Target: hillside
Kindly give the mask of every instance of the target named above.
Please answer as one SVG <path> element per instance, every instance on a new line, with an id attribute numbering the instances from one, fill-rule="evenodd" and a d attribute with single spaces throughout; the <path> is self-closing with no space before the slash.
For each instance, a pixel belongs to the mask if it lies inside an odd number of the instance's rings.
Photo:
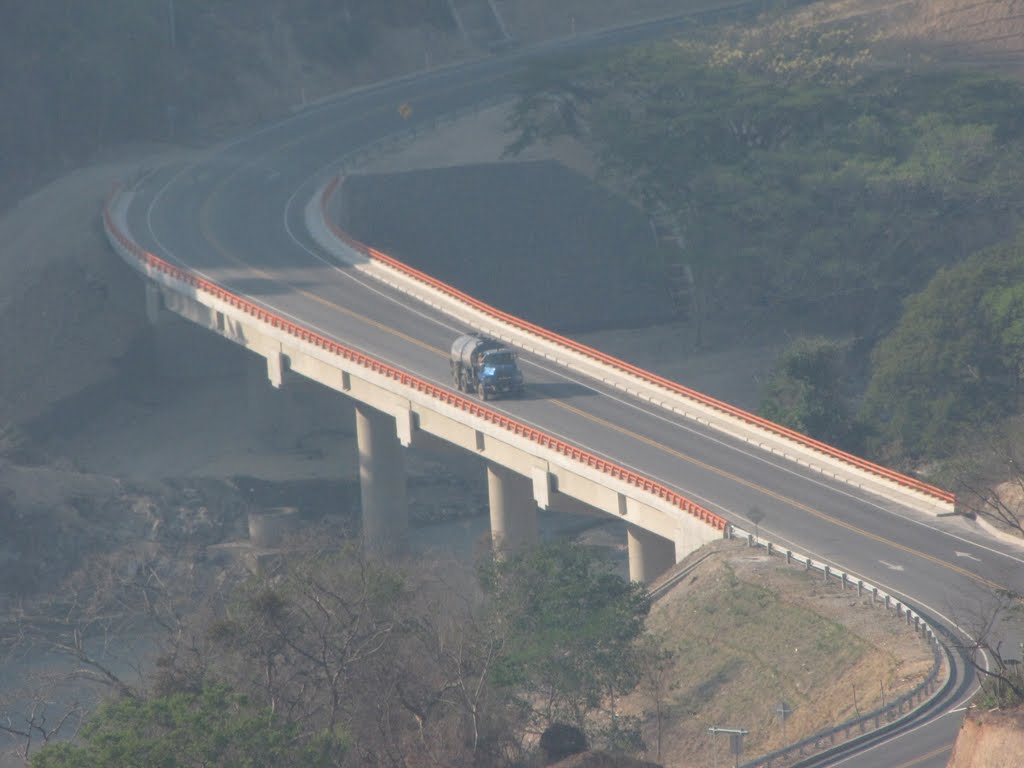
<path id="1" fill-rule="evenodd" d="M 6 364 L 0 371 L 0 424 L 6 424 L 3 452 L 19 477 L 18 505 L 0 504 L 4 522 L 16 521 L 44 561 L 28 563 L 33 568 L 69 568 L 83 552 L 79 526 L 112 522 L 94 504 L 109 502 L 116 513 L 126 501 L 115 482 L 177 480 L 191 489 L 197 478 L 253 476 L 284 483 L 337 477 L 339 466 L 352 464 L 352 435 L 324 434 L 320 412 L 306 412 L 298 432 L 273 445 L 264 432 L 242 429 L 239 398 L 229 396 L 245 379 L 240 369 L 209 382 L 159 382 L 141 351 L 146 334 L 138 280 L 112 256 L 99 231 L 96 213 L 111 183 L 163 158 L 187 158 L 189 150 L 343 87 L 482 53 L 457 39 L 449 19 L 422 3 L 396 3 L 393 15 L 353 17 L 361 26 L 353 45 L 335 51 L 338 28 L 315 29 L 290 14 L 295 4 L 280 2 L 179 3 L 173 58 L 149 54 L 169 45 L 165 2 L 125 4 L 120 25 L 96 25 L 77 15 L 80 3 L 41 0 L 12 10 L 24 24 L 2 25 L 0 97 L 15 119 L 0 127 L 0 204 L 11 203 L 0 223 L 0 342 Z M 1013 2 L 844 0 L 817 3 L 793 16 L 804 26 L 853 19 L 870 26 L 880 54 L 901 61 L 909 51 L 923 64 L 966 64 L 1018 75 L 1024 53 L 1013 46 L 1023 30 Z M 716 358 L 696 358 L 685 327 L 625 331 L 605 337 L 646 365 L 658 365 L 700 389 L 715 388 L 753 408 L 768 365 L 764 357 L 785 341 L 789 328 L 777 332 L 766 323 L 714 335 Z M 677 8 L 680 2 L 505 0 L 510 28 L 524 41 L 579 31 Z M 451 474 L 450 464 L 430 459 L 414 469 L 423 492 L 415 498 L 423 512 L 454 507 L 470 519 L 484 508 L 480 489 Z M 135 10 L 151 14 L 132 42 L 133 55 L 173 63 L 159 76 L 133 58 L 109 59 Z M 9 555 L 9 535 L 0 554 L 7 582 L 21 589 L 40 585 L 36 572 Z M 736 698 L 705 715 L 734 712 L 738 718 L 755 717 L 771 730 L 770 714 Z M 102 529 L 94 544 L 109 545 L 128 532 L 133 540 L 155 519 L 142 515 L 120 530 Z M 854 683 L 821 709 L 837 717 L 868 700 L 853 700 Z M 167 515 L 183 505 L 201 519 L 193 492 L 163 497 Z M 50 504 L 55 528 L 45 529 L 29 514 Z M 673 736 L 680 745 L 697 744 L 699 736 L 680 727 Z M 878 654 L 886 671 L 900 670 L 899 655 Z M 57 49 L 78 64 L 59 68 L 69 60 L 38 54 Z M 842 601 L 814 596 L 802 606 Z M 475 464 L 458 470 L 480 482 Z M 468 524 L 451 535 L 472 541 Z M 376 13 L 390 3 L 358 4 Z M 197 425 L 212 437 L 195 440 Z M 59 556 L 53 552 L 51 535 L 60 541 Z M 807 699 L 805 712 L 820 705 Z M 655 339 L 644 352 L 643 338 Z"/>

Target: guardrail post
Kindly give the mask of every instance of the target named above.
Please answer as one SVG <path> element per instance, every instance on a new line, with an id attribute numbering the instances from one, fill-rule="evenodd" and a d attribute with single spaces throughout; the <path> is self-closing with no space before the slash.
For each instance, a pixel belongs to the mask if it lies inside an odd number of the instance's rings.
<path id="1" fill-rule="evenodd" d="M 858 596 L 859 597 L 863 596 L 864 584 L 863 580 L 858 580 L 857 584 Z"/>
<path id="2" fill-rule="evenodd" d="M 830 573 L 830 568 L 827 564 L 823 566 L 823 579 L 826 583 L 828 581 Z"/>
<path id="3" fill-rule="evenodd" d="M 807 557 L 805 560 L 805 571 L 810 571 L 812 564 L 811 558 Z"/>
<path id="4" fill-rule="evenodd" d="M 844 571 L 841 575 L 841 586 L 844 592 L 847 587 L 848 577 Z"/>
<path id="5" fill-rule="evenodd" d="M 787 550 L 786 553 L 786 560 L 787 564 L 791 564 L 792 562 L 793 554 L 791 550 Z"/>
<path id="6" fill-rule="evenodd" d="M 773 545 L 771 542 L 767 542 L 766 545 L 766 550 L 768 555 L 771 556 L 773 553 Z"/>
<path id="7" fill-rule="evenodd" d="M 890 596 L 886 595 L 884 599 L 884 606 L 887 610 L 891 607 L 890 602 Z"/>

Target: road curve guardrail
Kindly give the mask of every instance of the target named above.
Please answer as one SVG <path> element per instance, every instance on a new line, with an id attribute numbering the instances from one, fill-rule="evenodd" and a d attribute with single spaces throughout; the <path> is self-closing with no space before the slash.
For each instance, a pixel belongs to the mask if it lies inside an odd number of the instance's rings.
<path id="1" fill-rule="evenodd" d="M 739 768 L 771 768 L 802 765 L 806 760 L 815 763 L 829 755 L 839 755 L 915 721 L 950 692 L 953 682 L 951 653 L 941 637 L 924 616 L 896 597 L 838 567 L 778 545 L 771 540 L 731 526 L 728 536 L 745 541 L 749 547 L 763 549 L 769 556 L 782 557 L 790 564 L 821 575 L 825 582 L 838 584 L 844 590 L 856 590 L 858 597 L 870 598 L 872 606 L 882 610 L 895 620 L 904 622 L 931 648 L 932 662 L 926 675 L 913 689 L 891 699 L 875 709 L 833 726 L 822 729 L 801 740 L 741 764 Z"/>
<path id="2" fill-rule="evenodd" d="M 307 222 L 315 239 L 330 252 L 351 263 L 359 263 L 344 258 L 327 238 L 317 235 L 323 232 L 370 264 L 382 267 L 404 279 L 404 285 L 391 284 L 409 294 L 445 309 L 429 299 L 439 295 L 452 302 L 507 327 L 597 365 L 613 373 L 683 399 L 711 416 L 707 423 L 736 435 L 736 425 L 746 430 L 746 434 L 737 436 L 755 443 L 761 438 L 774 438 L 798 449 L 803 457 L 786 454 L 800 463 L 825 471 L 811 461 L 816 457 L 831 465 L 830 469 L 847 470 L 882 482 L 868 486 L 869 490 L 931 513 L 939 512 L 952 513 L 955 509 L 955 497 L 953 493 L 849 453 L 823 442 L 665 378 L 496 308 L 440 280 L 354 238 L 338 225 L 331 214 L 332 199 L 344 183 L 344 176 L 337 175 L 320 189 L 307 208 Z M 859 485 L 856 479 L 834 473 L 836 478 Z M 904 492 L 897 496 L 885 490 Z M 610 384 L 608 378 L 598 377 Z"/>
<path id="3" fill-rule="evenodd" d="M 120 226 L 113 206 L 120 190 L 116 188 L 107 199 L 103 212 L 104 229 L 113 247 L 129 265 L 166 286 L 196 297 L 204 294 L 248 315 L 252 318 L 297 339 L 388 379 L 410 390 L 426 395 L 436 401 L 462 411 L 468 416 L 485 421 L 505 432 L 557 453 L 573 462 L 639 489 L 726 534 L 729 525 L 725 519 L 658 482 L 484 406 L 480 403 L 389 365 L 285 318 L 188 270 L 176 266 L 145 250 L 129 237 L 124 226 Z"/>

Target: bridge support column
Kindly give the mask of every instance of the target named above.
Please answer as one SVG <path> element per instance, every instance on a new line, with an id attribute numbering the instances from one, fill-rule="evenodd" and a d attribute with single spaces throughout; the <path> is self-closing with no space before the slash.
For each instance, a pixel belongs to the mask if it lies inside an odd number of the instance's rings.
<path id="1" fill-rule="evenodd" d="M 487 463 L 488 493 L 492 544 L 497 554 L 515 552 L 535 543 L 538 539 L 537 507 L 534 501 L 532 480 L 500 465 Z"/>
<path id="2" fill-rule="evenodd" d="M 150 280 L 145 281 L 145 302 L 146 316 L 149 323 L 154 326 L 158 325 L 160 322 L 161 311 L 163 308 L 162 294 L 158 285 Z"/>
<path id="3" fill-rule="evenodd" d="M 627 529 L 627 542 L 629 565 L 629 576 L 632 581 L 648 583 L 673 566 L 676 562 L 674 542 L 630 524 Z"/>
<path id="4" fill-rule="evenodd" d="M 404 452 L 398 437 L 395 418 L 364 404 L 356 403 L 356 422 L 362 514 L 362 536 L 364 551 L 369 555 L 390 556 L 404 553 L 408 546 L 408 512 L 404 458 Z"/>

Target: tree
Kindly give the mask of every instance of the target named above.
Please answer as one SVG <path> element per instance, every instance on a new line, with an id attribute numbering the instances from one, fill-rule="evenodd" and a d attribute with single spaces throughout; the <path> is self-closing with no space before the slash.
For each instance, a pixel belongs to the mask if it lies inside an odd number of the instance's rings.
<path id="1" fill-rule="evenodd" d="M 659 215 L 672 217 L 681 246 L 677 259 L 692 271 L 699 321 L 704 313 L 789 311 L 815 323 L 842 324 L 869 338 L 891 329 L 900 300 L 923 285 L 938 269 L 1005 238 L 1015 216 L 1010 202 L 1018 197 L 1024 175 L 1024 88 L 988 74 L 943 71 L 918 74 L 864 64 L 868 56 L 854 27 L 813 31 L 774 24 L 708 45 L 691 40 L 632 47 L 614 55 L 539 63 L 528 73 L 511 123 L 520 133 L 511 150 L 562 134 L 584 142 L 600 160 L 604 177 L 636 200 L 659 200 Z"/>
<path id="2" fill-rule="evenodd" d="M 409 630 L 405 618 L 409 597 L 402 574 L 347 550 L 288 561 L 282 574 L 255 577 L 237 587 L 225 603 L 211 612 L 188 634 L 186 645 L 170 647 L 162 660 L 162 692 L 199 691 L 212 679 L 223 679 L 286 722 L 298 724 L 304 732 L 332 732 L 343 727 L 355 740 L 378 725 L 367 717 L 366 695 L 386 695 L 392 681 L 387 674 L 398 638 Z"/>
<path id="3" fill-rule="evenodd" d="M 300 741 L 296 723 L 283 723 L 270 712 L 222 685 L 208 685 L 196 694 L 180 693 L 146 700 L 121 698 L 105 705 L 82 728 L 80 746 L 65 743 L 48 745 L 31 756 L 30 768 L 121 768 L 125 766 L 160 766 L 164 768 L 198 768 L 215 764 L 224 768 L 327 768 L 338 764 L 345 751 L 345 740 L 341 734 L 328 732 Z"/>
<path id="4" fill-rule="evenodd" d="M 1024 604 L 1020 595 L 1001 590 L 989 595 L 989 600 L 981 599 L 965 613 L 953 613 L 956 622 L 963 630 L 966 639 L 959 646 L 978 675 L 982 686 L 978 704 L 987 708 L 1018 707 L 1024 704 L 1024 662 L 1021 657 L 1024 646 L 1019 640 Z M 1008 636 L 1014 638 L 1015 649 L 1004 649 L 1003 642 Z"/>
<path id="5" fill-rule="evenodd" d="M 903 316 L 894 331 L 879 344 L 873 355 L 873 370 L 865 400 L 865 420 L 877 422 L 884 442 L 883 451 L 911 457 L 929 454 L 948 454 L 956 428 L 991 423 L 995 417 L 1015 412 L 1020 362 L 1016 360 L 1018 333 L 1017 287 L 1024 284 L 1024 233 L 1015 242 L 980 251 L 956 267 L 940 270 L 920 293 L 908 299 Z"/>
<path id="6" fill-rule="evenodd" d="M 1024 537 L 1024 430 L 1024 424 L 1019 416 L 1005 421 L 993 429 L 987 430 L 957 444 L 956 456 L 943 464 L 943 478 L 948 486 L 955 489 L 958 507 L 968 513 Z"/>
<path id="7" fill-rule="evenodd" d="M 662 639 L 646 634 L 641 645 L 641 657 L 642 667 L 640 688 L 653 709 L 655 732 L 655 757 L 659 762 L 662 758 L 662 744 L 666 719 L 669 714 L 670 707 L 669 694 L 678 688 L 678 683 L 673 681 L 671 674 L 677 655 L 666 648 Z"/>
<path id="8" fill-rule="evenodd" d="M 611 566 L 582 546 L 569 543 L 547 543 L 509 559 L 491 561 L 480 569 L 483 588 L 492 602 L 493 620 L 506 637 L 495 670 L 495 683 L 517 696 L 531 710 L 539 729 L 558 721 L 587 728 L 589 715 L 599 711 L 614 716 L 615 698 L 633 689 L 639 680 L 640 666 L 636 641 L 641 636 L 651 600 L 643 584 L 627 581 L 612 572 Z"/>
<path id="9" fill-rule="evenodd" d="M 761 415 L 778 423 L 828 443 L 849 447 L 853 420 L 847 400 L 842 390 L 846 344 L 822 337 L 806 337 L 795 340 L 781 353 L 764 393 L 761 408 Z"/>
<path id="10" fill-rule="evenodd" d="M 504 640 L 500 628 L 493 624 L 472 577 L 463 578 L 455 564 L 435 568 L 422 561 L 414 568 L 392 566 L 376 560 L 365 560 L 356 549 L 289 557 L 276 575 L 255 576 L 187 625 L 160 660 L 156 689 L 164 695 L 199 691 L 212 682 L 224 681 L 272 713 L 277 721 L 295 725 L 300 744 L 311 734 L 344 733 L 350 758 L 383 767 L 506 765 L 521 754 L 522 713 L 511 699 L 494 688 L 494 669 Z"/>

